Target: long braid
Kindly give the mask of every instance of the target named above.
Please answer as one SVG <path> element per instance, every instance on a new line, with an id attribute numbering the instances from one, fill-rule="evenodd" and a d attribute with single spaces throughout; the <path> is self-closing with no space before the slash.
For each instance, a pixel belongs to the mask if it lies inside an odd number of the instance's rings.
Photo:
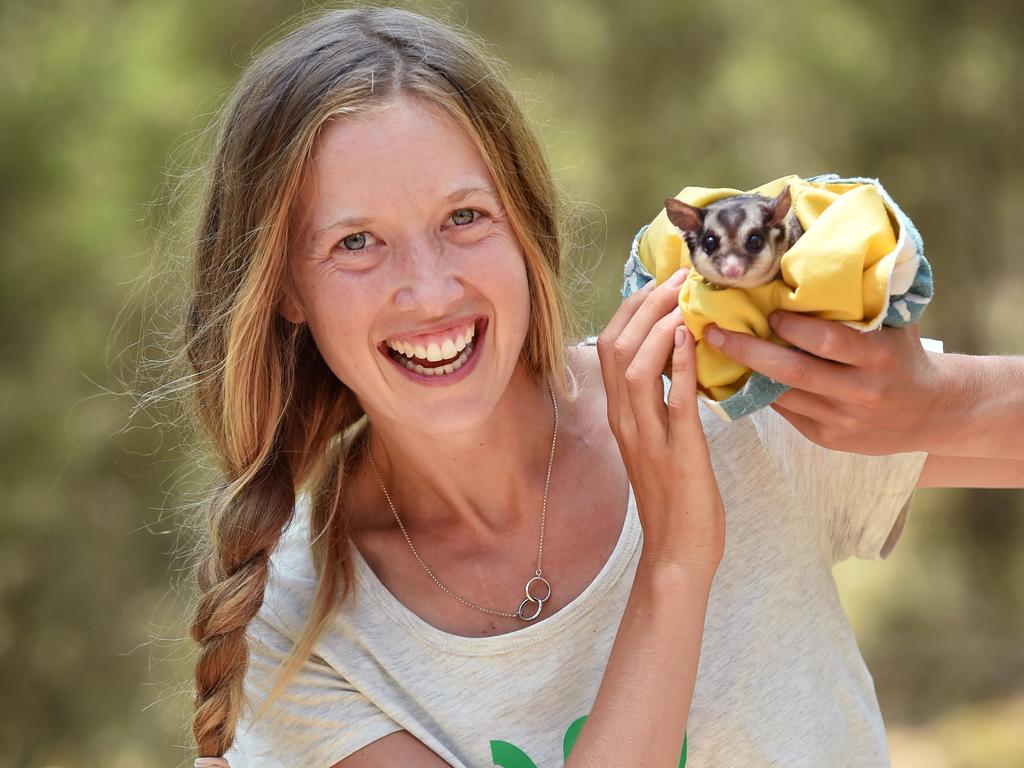
<path id="1" fill-rule="evenodd" d="M 294 492 L 290 467 L 283 452 L 274 452 L 249 481 L 230 494 L 222 493 L 209 508 L 210 549 L 199 559 L 195 575 L 201 592 L 189 636 L 202 648 L 195 669 L 195 711 L 193 731 L 200 755 L 223 755 L 232 742 L 243 697 L 243 682 L 248 664 L 248 644 L 244 630 L 262 606 L 268 574 L 269 559 L 293 513 Z"/>

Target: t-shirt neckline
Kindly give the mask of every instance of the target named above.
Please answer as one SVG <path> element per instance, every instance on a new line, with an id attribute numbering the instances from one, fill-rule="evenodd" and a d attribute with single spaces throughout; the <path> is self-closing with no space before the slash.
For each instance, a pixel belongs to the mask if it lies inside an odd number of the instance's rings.
<path id="1" fill-rule="evenodd" d="M 589 612 L 617 581 L 633 558 L 635 551 L 641 540 L 641 528 L 633 488 L 628 484 L 627 507 L 619 537 L 611 554 L 591 583 L 576 597 L 555 614 L 538 620 L 513 631 L 490 637 L 470 637 L 453 634 L 440 629 L 427 622 L 402 603 L 378 578 L 353 542 L 349 539 L 357 582 L 364 589 L 364 596 L 371 597 L 375 608 L 380 608 L 393 621 L 415 637 L 446 652 L 464 655 L 482 655 L 514 650 L 533 644 L 560 631 Z"/>

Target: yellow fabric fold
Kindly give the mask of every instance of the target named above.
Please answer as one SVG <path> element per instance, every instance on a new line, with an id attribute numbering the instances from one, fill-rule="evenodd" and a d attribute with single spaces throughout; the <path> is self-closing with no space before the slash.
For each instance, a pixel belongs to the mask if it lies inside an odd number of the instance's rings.
<path id="1" fill-rule="evenodd" d="M 702 392 L 713 400 L 722 401 L 741 389 L 752 371 L 703 341 L 705 326 L 710 322 L 724 329 L 751 334 L 785 347 L 790 345 L 772 332 L 766 318 L 776 308 L 854 324 L 875 323 L 888 309 L 890 279 L 896 260 L 900 225 L 875 186 L 868 183 L 812 183 L 792 174 L 748 191 L 774 198 L 788 184 L 795 213 L 805 232 L 782 258 L 780 275 L 773 282 L 753 288 L 714 288 L 698 273 L 692 269 L 679 291 L 679 304 L 685 323 L 696 341 L 697 382 Z M 642 263 L 660 284 L 679 268 L 691 266 L 689 250 L 678 229 L 669 221 L 664 208 L 643 233 L 637 252 Z M 699 207 L 742 192 L 738 189 L 686 187 L 675 198 Z"/>

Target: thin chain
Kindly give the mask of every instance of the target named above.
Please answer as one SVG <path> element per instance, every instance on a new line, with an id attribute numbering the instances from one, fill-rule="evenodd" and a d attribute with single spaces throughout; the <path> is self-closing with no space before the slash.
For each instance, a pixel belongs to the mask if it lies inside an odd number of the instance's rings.
<path id="1" fill-rule="evenodd" d="M 412 551 L 419 563 L 441 589 L 452 597 L 471 608 L 490 614 L 527 620 L 535 619 L 540 611 L 530 619 L 524 619 L 522 612 L 523 604 L 517 612 L 507 612 L 482 607 L 471 602 L 454 593 L 438 579 L 420 557 L 400 519 L 377 469 L 368 442 L 367 449 L 372 467 L 389 505 Z M 558 430 L 558 414 L 557 403 L 549 377 L 547 382 L 554 410 L 554 427 L 542 505 L 539 551 L 535 578 L 541 578 L 544 531 L 548 493 Z M 538 600 L 530 597 L 529 586 L 532 579 L 527 584 L 527 598 L 543 605 L 544 600 Z M 550 597 L 550 584 L 549 588 L 548 597 Z"/>

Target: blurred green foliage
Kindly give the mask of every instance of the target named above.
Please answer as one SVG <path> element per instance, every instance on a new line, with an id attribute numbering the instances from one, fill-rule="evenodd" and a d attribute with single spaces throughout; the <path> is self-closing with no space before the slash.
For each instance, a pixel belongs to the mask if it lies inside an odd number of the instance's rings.
<path id="1" fill-rule="evenodd" d="M 278 1 L 148 3 L 141 0 L 0 2 L 0 319 L 0 491 L 0 767 L 190 765 L 191 648 L 183 609 L 189 576 L 182 568 L 178 510 L 201 483 L 201 472 L 177 428 L 160 425 L 174 413 L 147 409 L 129 419 L 132 366 L 139 356 L 158 362 L 165 354 L 151 330 L 164 330 L 177 295 L 172 270 L 189 256 L 183 247 L 154 250 L 155 242 L 185 242 L 173 224 L 183 205 L 171 192 L 206 147 L 203 131 L 253 52 L 316 7 Z M 596 333 L 617 303 L 621 268 L 632 234 L 685 184 L 748 188 L 789 172 L 877 176 L 918 224 L 935 271 L 936 298 L 922 321 L 922 335 L 944 339 L 947 351 L 991 354 L 1024 352 L 1024 294 L 1019 241 L 1024 192 L 1018 121 L 1024 105 L 1024 13 L 1015 2 L 831 1 L 803 3 L 570 0 L 472 0 L 455 5 L 409 4 L 465 22 L 511 63 L 523 102 L 543 135 L 558 180 L 583 206 L 583 259 L 600 291 L 585 308 Z M 1024 692 L 1024 496 L 1019 490 L 920 490 L 903 541 L 886 563 L 843 563 L 836 574 L 875 681 L 893 743 L 895 768 L 1024 765 L 1019 728 Z M 150 268 L 173 278 L 140 283 Z"/>

